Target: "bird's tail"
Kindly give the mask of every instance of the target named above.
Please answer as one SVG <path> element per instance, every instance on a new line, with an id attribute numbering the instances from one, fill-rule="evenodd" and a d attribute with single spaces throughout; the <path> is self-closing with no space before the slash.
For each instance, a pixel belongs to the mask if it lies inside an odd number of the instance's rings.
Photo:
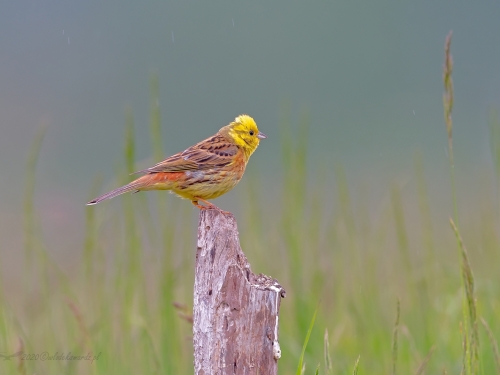
<path id="1" fill-rule="evenodd" d="M 101 201 L 113 198 L 117 196 L 131 191 L 138 192 L 144 185 L 143 183 L 136 180 L 126 185 L 109 192 L 87 203 L 87 205 L 94 205 L 101 202 Z"/>

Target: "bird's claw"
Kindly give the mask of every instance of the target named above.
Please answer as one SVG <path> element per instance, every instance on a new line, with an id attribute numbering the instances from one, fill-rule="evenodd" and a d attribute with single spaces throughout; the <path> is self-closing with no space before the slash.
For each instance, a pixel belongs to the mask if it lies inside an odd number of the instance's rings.
<path id="1" fill-rule="evenodd" d="M 226 211 L 225 211 L 221 209 L 215 205 L 203 199 L 199 198 L 195 201 L 192 201 L 193 205 L 194 205 L 201 210 L 213 209 L 216 210 L 222 214 L 226 216 L 231 214 L 230 212 Z M 199 200 L 206 204 L 207 205 L 201 205 L 198 203 L 198 199 Z"/>

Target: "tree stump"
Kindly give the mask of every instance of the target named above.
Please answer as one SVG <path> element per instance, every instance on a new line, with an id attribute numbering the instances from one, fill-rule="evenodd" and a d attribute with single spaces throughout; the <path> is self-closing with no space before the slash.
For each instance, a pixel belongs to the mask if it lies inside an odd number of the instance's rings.
<path id="1" fill-rule="evenodd" d="M 281 298 L 285 298 L 285 291 L 276 280 L 264 275 L 254 275 L 246 258 L 240 247 L 236 221 L 233 215 L 222 213 L 214 209 L 204 209 L 200 211 L 195 271 L 193 323 L 194 361 L 196 375 L 256 374 L 267 375 L 277 375 L 277 362 L 281 355 L 278 339 L 278 317 Z"/>

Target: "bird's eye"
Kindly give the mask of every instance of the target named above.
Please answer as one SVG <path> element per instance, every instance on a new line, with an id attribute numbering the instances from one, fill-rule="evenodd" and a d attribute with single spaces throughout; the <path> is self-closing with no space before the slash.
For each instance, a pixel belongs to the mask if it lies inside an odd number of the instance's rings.
<path id="1" fill-rule="evenodd" d="M 254 135 L 254 131 L 252 129 L 249 134 L 252 136 Z"/>

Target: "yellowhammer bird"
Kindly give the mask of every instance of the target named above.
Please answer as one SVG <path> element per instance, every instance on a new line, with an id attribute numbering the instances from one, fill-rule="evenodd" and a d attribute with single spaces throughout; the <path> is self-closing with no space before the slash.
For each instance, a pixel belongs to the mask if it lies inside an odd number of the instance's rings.
<path id="1" fill-rule="evenodd" d="M 124 186 L 107 193 L 87 203 L 90 206 L 127 192 L 136 192 L 148 190 L 170 190 L 183 198 L 190 199 L 195 206 L 201 209 L 206 207 L 199 204 L 198 201 L 202 201 L 210 207 L 218 208 L 206 200 L 217 198 L 230 190 L 239 182 L 243 175 L 250 157 L 259 145 L 260 140 L 267 137 L 259 131 L 253 118 L 247 115 L 239 115 L 234 121 L 222 128 L 214 135 L 181 152 L 174 155 L 148 169 L 137 172 L 146 174 Z"/>

